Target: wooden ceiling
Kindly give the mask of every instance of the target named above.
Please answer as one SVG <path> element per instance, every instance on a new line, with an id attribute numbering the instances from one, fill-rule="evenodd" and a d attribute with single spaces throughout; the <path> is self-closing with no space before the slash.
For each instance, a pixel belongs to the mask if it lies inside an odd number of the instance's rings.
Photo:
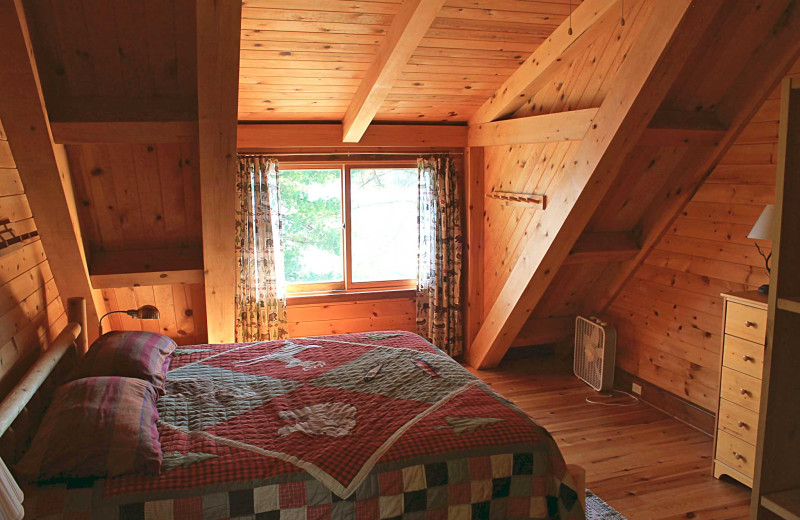
<path id="1" fill-rule="evenodd" d="M 377 50 L 400 7 L 402 0 L 294 0 L 288 4 L 282 0 L 244 0 L 242 27 L 239 99 L 239 119 L 258 121 L 341 121 L 361 81 L 376 58 Z M 581 0 L 447 0 L 391 89 L 375 117 L 375 121 L 466 122 L 474 112 L 565 19 Z"/>

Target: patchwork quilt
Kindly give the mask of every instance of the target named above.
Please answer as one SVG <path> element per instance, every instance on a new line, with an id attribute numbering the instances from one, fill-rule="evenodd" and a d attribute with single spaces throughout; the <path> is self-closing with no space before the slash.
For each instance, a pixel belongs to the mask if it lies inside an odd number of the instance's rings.
<path id="1" fill-rule="evenodd" d="M 131 520 L 318 519 L 584 519 L 584 514 L 560 452 L 550 434 L 446 355 L 414 333 L 389 331 L 240 344 L 200 345 L 175 350 L 167 377 L 166 394 L 158 401 L 160 438 L 165 459 L 159 476 L 131 475 L 96 481 L 73 481 L 26 490 L 26 518 Z"/>

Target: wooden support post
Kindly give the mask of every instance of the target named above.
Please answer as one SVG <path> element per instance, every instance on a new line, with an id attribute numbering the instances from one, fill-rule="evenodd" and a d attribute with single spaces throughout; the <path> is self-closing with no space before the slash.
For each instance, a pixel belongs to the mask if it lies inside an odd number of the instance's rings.
<path id="1" fill-rule="evenodd" d="M 235 316 L 234 299 L 236 284 L 236 264 L 234 248 L 235 213 L 235 184 L 239 48 L 242 2 L 230 1 L 197 1 L 198 124 L 204 272 L 207 316 L 208 341 L 212 343 L 225 343 L 234 341 Z"/>
<path id="2" fill-rule="evenodd" d="M 86 299 L 79 297 L 73 297 L 67 299 L 67 315 L 69 323 L 77 323 L 81 328 L 75 342 L 78 354 L 82 355 L 87 352 L 89 345 L 87 333 Z"/>
<path id="3" fill-rule="evenodd" d="M 465 354 L 468 363 L 477 368 L 491 368 L 498 364 L 545 292 L 618 174 L 621 162 L 644 131 L 681 70 L 685 55 L 691 51 L 721 5 L 721 1 L 657 0 L 643 30 L 648 36 L 634 43 L 618 73 L 614 88 L 607 95 L 565 175 L 570 181 L 558 186 L 547 210 L 537 213 L 538 225 L 534 234 L 528 238 L 524 248 L 472 345 Z"/>
<path id="4" fill-rule="evenodd" d="M 466 185 L 467 218 L 466 223 L 467 245 L 467 294 L 465 310 L 465 344 L 470 345 L 480 328 L 483 318 L 483 240 L 484 198 L 484 149 L 480 147 L 469 147 L 465 149 Z"/>
<path id="5" fill-rule="evenodd" d="M 362 80 L 343 118 L 343 141 L 348 143 L 359 141 L 387 96 L 396 78 L 404 67 L 422 39 L 441 8 L 445 0 L 404 0 L 379 48 L 374 61 Z"/>
<path id="6" fill-rule="evenodd" d="M 31 209 L 58 288 L 62 297 L 77 296 L 87 300 L 87 332 L 89 341 L 97 338 L 99 317 L 106 310 L 101 293 L 93 289 L 90 282 L 65 151 L 61 145 L 54 145 L 24 12 L 21 0 L 0 0 L 0 105 L 0 116 Z"/>

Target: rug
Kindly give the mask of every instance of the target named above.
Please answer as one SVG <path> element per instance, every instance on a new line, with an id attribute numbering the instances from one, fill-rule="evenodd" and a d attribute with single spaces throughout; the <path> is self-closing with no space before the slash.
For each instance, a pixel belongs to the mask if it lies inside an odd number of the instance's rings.
<path id="1" fill-rule="evenodd" d="M 586 520 L 625 520 L 627 519 L 588 489 L 586 491 Z"/>

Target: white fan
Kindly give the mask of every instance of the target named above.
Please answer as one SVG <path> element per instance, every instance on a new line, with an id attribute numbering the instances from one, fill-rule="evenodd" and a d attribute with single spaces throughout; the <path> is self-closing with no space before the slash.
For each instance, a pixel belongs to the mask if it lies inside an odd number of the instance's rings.
<path id="1" fill-rule="evenodd" d="M 613 371 L 615 359 L 616 331 L 606 323 L 595 317 L 588 318 L 576 317 L 575 346 L 573 370 L 575 375 L 597 391 L 605 392 L 613 388 Z"/>

